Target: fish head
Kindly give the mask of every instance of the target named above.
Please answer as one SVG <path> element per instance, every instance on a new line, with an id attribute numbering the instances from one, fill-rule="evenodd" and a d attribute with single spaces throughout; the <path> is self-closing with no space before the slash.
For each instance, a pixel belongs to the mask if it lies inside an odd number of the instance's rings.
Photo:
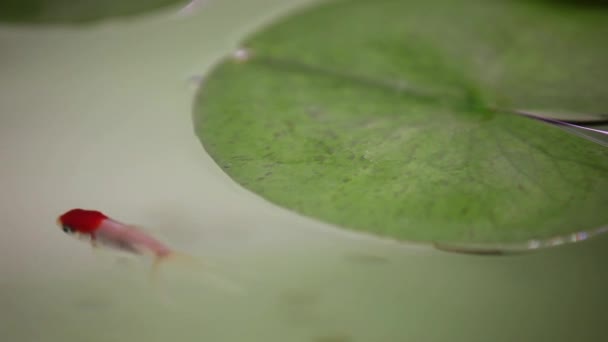
<path id="1" fill-rule="evenodd" d="M 58 217 L 57 222 L 58 226 L 66 233 L 71 234 L 75 233 L 90 234 L 94 232 L 101 224 L 108 217 L 99 211 L 93 210 L 89 210 L 77 208 L 70 210 Z"/>

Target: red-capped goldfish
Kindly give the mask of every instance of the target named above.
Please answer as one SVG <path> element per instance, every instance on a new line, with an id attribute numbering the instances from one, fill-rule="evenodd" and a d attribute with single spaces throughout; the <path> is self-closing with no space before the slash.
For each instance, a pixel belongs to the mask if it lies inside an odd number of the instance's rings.
<path id="1" fill-rule="evenodd" d="M 169 259 L 177 259 L 182 261 L 186 261 L 191 265 L 196 265 L 203 266 L 202 262 L 196 258 L 176 251 L 145 232 L 141 229 L 133 225 L 126 224 L 113 219 L 99 211 L 82 209 L 77 208 L 70 210 L 58 217 L 57 223 L 65 233 L 77 235 L 81 237 L 89 238 L 92 247 L 103 246 L 137 254 L 151 254 L 154 258 L 154 262 L 152 276 L 156 275 L 159 266 L 161 262 Z M 236 286 L 233 282 L 219 276 L 212 276 L 217 281 L 222 282 L 224 287 L 229 287 L 241 291 L 240 287 Z M 206 262 L 204 266 L 208 266 Z"/>
<path id="2" fill-rule="evenodd" d="M 193 257 L 177 252 L 136 226 L 126 224 L 113 219 L 99 211 L 93 210 L 78 209 L 71 209 L 57 218 L 57 223 L 63 231 L 69 234 L 76 234 L 80 237 L 88 238 L 93 247 L 104 246 L 137 254 L 150 254 L 155 258 L 153 274 L 155 274 L 160 262 L 172 257 L 178 257 L 192 261 L 196 261 Z"/>

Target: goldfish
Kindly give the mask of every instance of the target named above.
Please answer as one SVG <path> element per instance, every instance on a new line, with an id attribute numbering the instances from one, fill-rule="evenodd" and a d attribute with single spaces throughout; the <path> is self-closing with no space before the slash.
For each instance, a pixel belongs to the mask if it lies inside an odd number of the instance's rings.
<path id="1" fill-rule="evenodd" d="M 136 254 L 149 254 L 154 257 L 153 274 L 155 274 L 161 262 L 168 259 L 178 257 L 195 261 L 195 258 L 188 255 L 174 251 L 172 248 L 153 237 L 137 226 L 126 224 L 111 218 L 99 211 L 95 210 L 90 210 L 77 208 L 68 211 L 58 217 L 57 223 L 62 230 L 68 234 L 74 234 L 89 240 L 93 248 L 103 246 Z"/>
<path id="2" fill-rule="evenodd" d="M 153 256 L 154 262 L 151 275 L 155 279 L 160 264 L 166 260 L 173 259 L 187 262 L 191 266 L 209 266 L 209 264 L 187 254 L 176 251 L 136 226 L 124 223 L 111 218 L 100 211 L 76 208 L 68 211 L 57 218 L 57 223 L 64 232 L 71 235 L 77 235 L 89 240 L 93 248 L 101 246 L 136 254 L 148 254 Z M 243 292 L 242 288 L 233 281 L 223 276 L 215 275 L 205 272 L 224 288 L 233 291 Z"/>

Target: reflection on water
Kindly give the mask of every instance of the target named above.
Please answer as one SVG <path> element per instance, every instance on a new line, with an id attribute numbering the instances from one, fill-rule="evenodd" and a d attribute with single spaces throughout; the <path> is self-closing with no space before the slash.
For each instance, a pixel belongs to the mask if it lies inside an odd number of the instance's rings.
<path id="1" fill-rule="evenodd" d="M 436 243 L 432 244 L 438 249 L 450 252 L 484 255 L 501 255 L 528 252 L 544 248 L 556 247 L 561 245 L 581 242 L 592 238 L 596 238 L 601 236 L 608 232 L 608 226 L 603 226 L 598 228 L 585 231 L 581 231 L 568 234 L 555 236 L 543 239 L 536 239 L 513 243 L 478 244 Z"/>
<path id="2" fill-rule="evenodd" d="M 181 8 L 178 12 L 181 15 L 192 15 L 197 11 L 201 9 L 211 1 L 209 0 L 191 0 Z"/>

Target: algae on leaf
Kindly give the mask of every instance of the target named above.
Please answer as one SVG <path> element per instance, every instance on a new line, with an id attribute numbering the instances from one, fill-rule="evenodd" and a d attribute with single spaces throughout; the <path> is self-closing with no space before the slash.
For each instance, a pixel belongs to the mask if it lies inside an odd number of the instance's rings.
<path id="1" fill-rule="evenodd" d="M 244 62 L 225 61 L 209 75 L 195 105 L 196 130 L 206 150 L 230 176 L 245 187 L 282 206 L 343 227 L 404 240 L 474 243 L 511 243 L 596 228 L 608 224 L 608 150 L 603 146 L 570 134 L 553 126 L 507 112 L 513 109 L 581 113 L 604 112 L 608 107 L 608 89 L 601 83 L 608 78 L 608 47 L 603 43 L 608 33 L 608 12 L 582 8 L 573 12 L 539 2 L 493 0 L 482 3 L 470 0 L 444 1 L 395 0 L 373 1 L 352 0 L 328 3 L 288 18 L 253 36 L 245 44 L 252 57 Z"/>
<path id="2" fill-rule="evenodd" d="M 89 23 L 98 20 L 109 18 L 127 16 L 166 7 L 174 4 L 185 3 L 185 0 L 107 0 L 100 1 L 65 0 L 5 0 L 0 3 L 0 22 L 7 22 L 37 24 L 64 23 Z"/>

